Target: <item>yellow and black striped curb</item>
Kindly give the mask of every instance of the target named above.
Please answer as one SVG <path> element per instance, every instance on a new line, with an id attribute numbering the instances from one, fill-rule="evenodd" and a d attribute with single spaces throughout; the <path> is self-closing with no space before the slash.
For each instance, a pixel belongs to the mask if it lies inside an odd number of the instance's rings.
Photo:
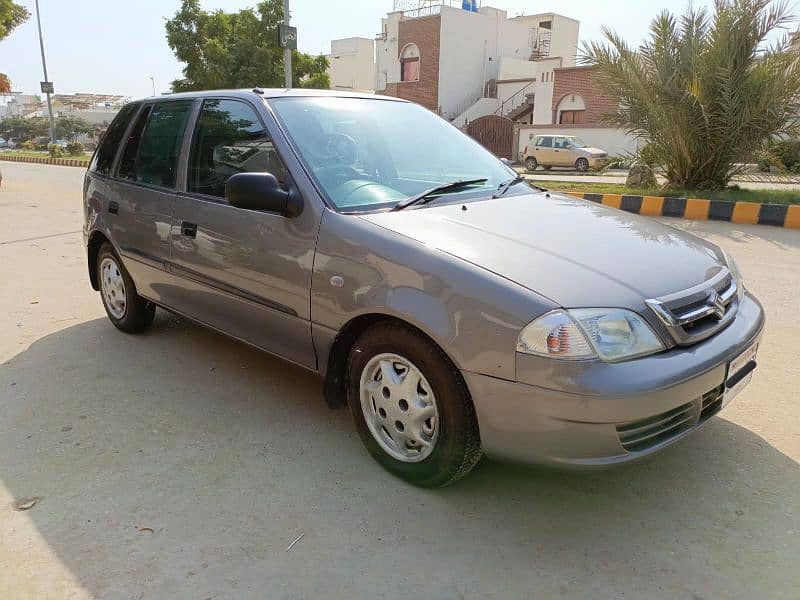
<path id="1" fill-rule="evenodd" d="M 44 164 L 79 167 L 88 167 L 89 161 L 85 159 L 62 158 L 40 157 L 6 155 L 0 155 L 0 160 L 14 162 L 18 162 Z"/>
<path id="2" fill-rule="evenodd" d="M 800 228 L 800 204 L 796 205 L 727 201 L 685 198 L 570 192 L 563 192 L 569 195 L 609 206 L 629 212 L 649 216 L 660 216 L 699 220 L 713 220 L 744 224 L 760 224 L 791 228 Z"/>

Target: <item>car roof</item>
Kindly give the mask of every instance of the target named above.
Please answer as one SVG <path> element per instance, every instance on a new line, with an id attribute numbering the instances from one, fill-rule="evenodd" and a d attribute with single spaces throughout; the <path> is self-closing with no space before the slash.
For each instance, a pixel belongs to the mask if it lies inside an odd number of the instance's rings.
<path id="1" fill-rule="evenodd" d="M 221 96 L 274 98 L 291 97 L 327 97 L 358 98 L 384 100 L 403 102 L 408 102 L 399 98 L 367 93 L 351 92 L 339 90 L 327 90 L 300 88 L 252 88 L 248 89 L 229 89 L 171 93 L 139 99 L 141 101 L 165 100 L 170 99 L 190 99 Z"/>

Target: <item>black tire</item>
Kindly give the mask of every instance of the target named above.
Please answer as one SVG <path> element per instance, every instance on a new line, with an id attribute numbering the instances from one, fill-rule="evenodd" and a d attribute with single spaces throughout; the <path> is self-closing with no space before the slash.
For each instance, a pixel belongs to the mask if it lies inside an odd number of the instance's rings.
<path id="1" fill-rule="evenodd" d="M 136 290 L 135 284 L 119 258 L 110 243 L 105 242 L 99 250 L 95 267 L 97 271 L 97 280 L 101 289 L 100 295 L 109 320 L 119 329 L 127 333 L 141 333 L 150 326 L 154 320 L 156 308 L 154 304 L 139 296 Z M 123 316 L 115 316 L 107 303 L 103 290 L 103 276 L 101 267 L 105 258 L 114 262 L 124 283 L 125 295 L 126 302 Z"/>
<path id="2" fill-rule="evenodd" d="M 529 157 L 525 159 L 525 166 L 527 171 L 531 172 L 535 171 L 538 167 L 538 160 L 534 157 Z"/>
<path id="3" fill-rule="evenodd" d="M 480 437 L 474 408 L 467 388 L 458 370 L 440 348 L 411 327 L 395 322 L 384 322 L 371 327 L 358 338 L 350 352 L 346 373 L 348 405 L 363 443 L 374 459 L 390 472 L 416 486 L 430 488 L 448 485 L 468 474 L 481 458 Z M 360 382 L 362 372 L 372 358 L 383 353 L 398 354 L 410 360 L 424 375 L 433 390 L 439 415 L 437 439 L 432 453 L 420 462 L 404 462 L 389 455 L 378 443 L 368 427 L 361 407 Z"/>
<path id="4" fill-rule="evenodd" d="M 575 165 L 576 170 L 580 172 L 587 172 L 589 169 L 589 161 L 585 158 L 581 157 L 576 160 Z"/>

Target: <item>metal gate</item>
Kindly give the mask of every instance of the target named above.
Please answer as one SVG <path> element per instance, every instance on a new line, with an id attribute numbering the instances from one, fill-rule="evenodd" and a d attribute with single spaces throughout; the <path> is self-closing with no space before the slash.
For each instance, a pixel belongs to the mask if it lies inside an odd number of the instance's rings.
<path id="1" fill-rule="evenodd" d="M 468 124 L 467 129 L 468 134 L 497 156 L 502 158 L 513 159 L 514 155 L 513 149 L 514 141 L 514 121 L 506 117 L 495 115 L 488 115 L 476 119 Z"/>

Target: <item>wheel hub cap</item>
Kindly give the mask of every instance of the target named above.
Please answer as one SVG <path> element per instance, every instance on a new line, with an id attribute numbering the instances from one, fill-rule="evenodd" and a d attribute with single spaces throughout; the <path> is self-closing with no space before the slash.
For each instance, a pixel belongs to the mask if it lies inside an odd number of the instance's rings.
<path id="1" fill-rule="evenodd" d="M 112 258 L 107 257 L 102 260 L 100 269 L 102 294 L 105 304 L 109 311 L 115 318 L 120 319 L 124 317 L 126 309 L 126 295 L 124 281 L 118 265 Z"/>
<path id="2" fill-rule="evenodd" d="M 429 456 L 434 449 L 439 430 L 439 417 L 435 398 L 432 389 L 421 371 L 407 359 L 395 354 L 381 354 L 372 358 L 363 369 L 360 382 L 360 395 L 362 411 L 368 428 L 379 445 L 392 457 L 403 462 L 420 462 Z"/>

